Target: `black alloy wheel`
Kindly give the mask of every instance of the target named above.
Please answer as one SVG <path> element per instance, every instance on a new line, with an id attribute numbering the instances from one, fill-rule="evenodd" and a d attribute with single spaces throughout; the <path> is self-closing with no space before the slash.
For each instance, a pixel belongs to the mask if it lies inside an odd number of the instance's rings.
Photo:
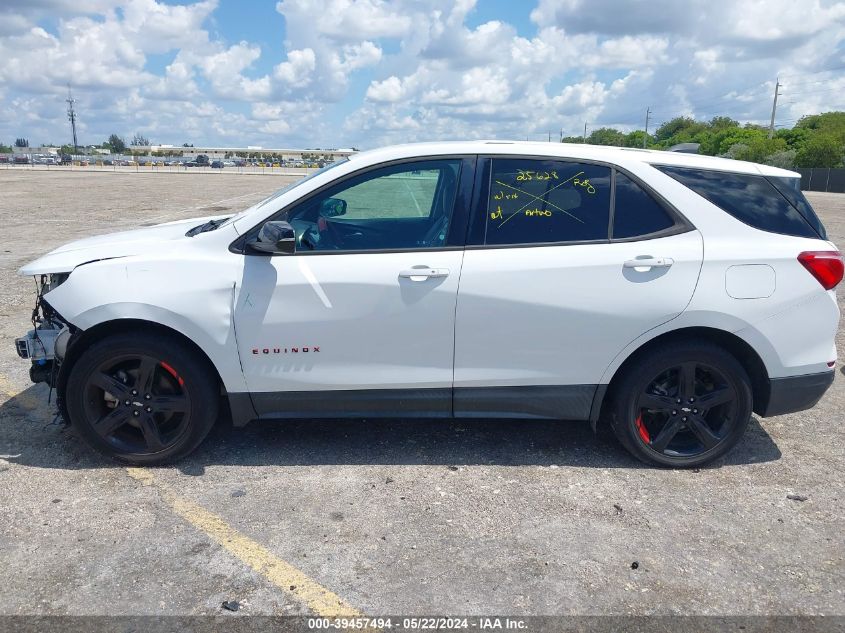
<path id="1" fill-rule="evenodd" d="M 157 453 L 174 445 L 186 431 L 191 411 L 191 400 L 184 388 L 184 381 L 168 363 L 144 354 L 118 357 L 104 362 L 88 378 L 85 397 L 85 413 L 88 421 L 96 433 L 119 452 L 134 453 Z"/>
<path id="2" fill-rule="evenodd" d="M 736 391 L 732 385 L 717 369 L 695 361 L 688 361 L 664 371 L 654 378 L 639 395 L 635 422 L 640 439 L 652 450 L 664 455 L 693 457 L 713 449 L 728 436 L 731 430 L 736 424 Z"/>
<path id="3" fill-rule="evenodd" d="M 201 443 L 216 421 L 220 396 L 217 378 L 208 361 L 176 337 L 152 332 L 109 335 L 81 352 L 70 371 L 65 391 L 66 408 L 72 424 L 86 442 L 101 452 L 125 462 L 136 464 L 156 464 L 174 460 L 190 453 Z"/>
<path id="4" fill-rule="evenodd" d="M 742 365 L 727 350 L 708 342 L 676 343 L 653 350 L 641 356 L 625 369 L 614 387 L 611 422 L 615 433 L 624 447 L 641 460 L 658 465 L 680 467 L 700 466 L 721 456 L 739 441 L 750 419 L 752 404 L 750 380 Z"/>

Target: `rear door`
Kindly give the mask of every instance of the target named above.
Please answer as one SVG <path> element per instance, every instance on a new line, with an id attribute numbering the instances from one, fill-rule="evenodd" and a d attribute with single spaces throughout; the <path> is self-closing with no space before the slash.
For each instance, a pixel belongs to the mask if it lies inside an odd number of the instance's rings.
<path id="1" fill-rule="evenodd" d="M 569 161 L 495 156 L 481 161 L 480 187 L 462 273 L 456 317 L 454 410 L 457 416 L 500 415 L 587 419 L 597 384 L 609 363 L 632 339 L 680 314 L 692 297 L 702 260 L 702 235 L 629 175 L 606 165 Z"/>

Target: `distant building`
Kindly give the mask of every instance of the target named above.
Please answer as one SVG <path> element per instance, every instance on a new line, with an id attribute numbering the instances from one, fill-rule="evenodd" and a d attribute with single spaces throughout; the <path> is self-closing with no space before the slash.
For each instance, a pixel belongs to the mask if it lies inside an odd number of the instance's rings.
<path id="1" fill-rule="evenodd" d="M 206 147 L 202 146 L 190 147 L 175 147 L 171 145 L 149 145 L 147 146 L 131 146 L 127 149 L 133 153 L 141 153 L 149 156 L 155 152 L 178 153 L 183 157 L 192 159 L 202 154 L 207 156 L 211 159 L 263 157 L 273 157 L 279 160 L 288 161 L 303 161 L 323 159 L 331 162 L 348 156 L 356 152 L 352 149 L 302 149 L 280 148 L 265 148 L 252 146 L 242 147 Z"/>

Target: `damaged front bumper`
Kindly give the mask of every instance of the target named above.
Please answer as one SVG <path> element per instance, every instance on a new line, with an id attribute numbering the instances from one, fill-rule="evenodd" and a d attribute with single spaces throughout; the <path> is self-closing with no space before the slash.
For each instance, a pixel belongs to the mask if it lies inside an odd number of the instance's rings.
<path id="1" fill-rule="evenodd" d="M 68 275 L 42 275 L 38 287 L 38 292 L 32 318 L 34 328 L 15 340 L 15 349 L 20 358 L 31 360 L 30 377 L 34 383 L 45 382 L 52 384 L 55 372 L 65 355 L 71 334 L 68 324 L 54 311 L 44 299 L 43 295 L 66 279 Z"/>

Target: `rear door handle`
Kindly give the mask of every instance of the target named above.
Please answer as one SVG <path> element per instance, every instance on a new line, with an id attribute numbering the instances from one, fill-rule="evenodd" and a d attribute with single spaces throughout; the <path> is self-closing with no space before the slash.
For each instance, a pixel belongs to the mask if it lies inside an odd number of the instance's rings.
<path id="1" fill-rule="evenodd" d="M 623 265 L 626 268 L 666 268 L 671 267 L 674 263 L 674 259 L 663 257 L 659 258 L 653 257 L 643 257 L 625 261 Z"/>
<path id="2" fill-rule="evenodd" d="M 401 278 L 407 278 L 416 281 L 420 281 L 431 278 L 441 278 L 449 276 L 449 270 L 442 268 L 414 268 L 411 269 L 400 271 L 399 276 Z"/>

